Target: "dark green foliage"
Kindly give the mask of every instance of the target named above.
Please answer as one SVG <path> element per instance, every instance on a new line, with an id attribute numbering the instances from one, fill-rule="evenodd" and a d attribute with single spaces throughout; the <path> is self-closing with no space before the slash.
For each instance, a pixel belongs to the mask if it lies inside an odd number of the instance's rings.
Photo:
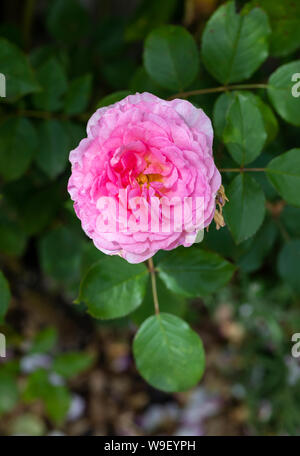
<path id="1" fill-rule="evenodd" d="M 286 359 L 290 359 L 290 335 L 300 331 L 299 301 L 300 225 L 300 158 L 299 137 L 300 115 L 300 14 L 298 1 L 251 0 L 238 10 L 234 1 L 219 5 L 205 21 L 202 16 L 185 17 L 181 3 L 175 0 L 142 1 L 134 12 L 114 12 L 99 14 L 98 9 L 88 9 L 78 0 L 41 2 L 33 29 L 19 33 L 17 27 L 5 22 L 0 28 L 0 72 L 6 77 L 6 98 L 0 98 L 0 248 L 1 254 L 0 291 L 0 325 L 4 325 L 12 295 L 15 300 L 24 284 L 30 283 L 33 269 L 36 275 L 35 283 L 69 302 L 77 298 L 73 311 L 92 321 L 116 319 L 126 316 L 139 327 L 133 343 L 133 352 L 137 367 L 143 378 L 153 386 L 166 392 L 184 391 L 196 385 L 204 373 L 205 355 L 200 337 L 182 318 L 197 326 L 202 317 L 192 300 L 208 312 L 212 321 L 225 304 L 231 309 L 233 322 L 243 328 L 245 336 L 240 345 L 230 346 L 226 354 L 236 351 L 238 360 L 227 377 L 247 390 L 242 399 L 250 411 L 249 421 L 256 433 L 296 434 L 299 430 L 299 379 L 291 385 Z M 160 315 L 154 313 L 151 280 L 146 264 L 130 264 L 118 257 L 104 256 L 83 234 L 66 189 L 70 171 L 68 154 L 85 135 L 86 122 L 95 109 L 114 103 L 131 94 L 145 90 L 166 99 L 179 95 L 211 115 L 215 134 L 214 155 L 228 199 L 223 211 L 226 227 L 216 230 L 213 222 L 200 245 L 157 253 L 154 259 Z M 20 399 L 28 405 L 40 399 L 49 419 L 58 426 L 63 423 L 70 406 L 71 394 L 66 381 L 92 366 L 95 356 L 76 350 L 57 353 L 58 332 L 52 327 L 41 330 L 27 347 L 27 354 L 51 354 L 51 369 L 38 368 L 19 383 L 18 368 L 9 363 L 0 366 L 0 415 L 13 412 Z M 266 422 L 260 422 L 258 411 L 261 400 L 270 401 L 273 412 Z M 18 267 L 20 261 L 26 272 L 21 285 L 12 283 L 10 278 Z M 51 371 L 65 380 L 59 386 L 48 380 Z M 44 432 L 40 425 L 28 415 L 37 435 Z M 23 429 L 22 420 L 15 424 L 15 429 Z"/>

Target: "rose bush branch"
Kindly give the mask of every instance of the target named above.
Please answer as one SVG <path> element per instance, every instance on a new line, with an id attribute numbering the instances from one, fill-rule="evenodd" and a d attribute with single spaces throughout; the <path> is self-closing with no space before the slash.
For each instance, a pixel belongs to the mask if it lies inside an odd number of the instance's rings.
<path id="1" fill-rule="evenodd" d="M 201 95 L 231 91 L 236 90 L 244 90 L 255 89 L 268 88 L 268 84 L 258 83 L 254 83 L 252 84 L 243 84 L 224 86 L 220 86 L 211 88 L 197 89 L 191 91 L 181 92 L 175 94 L 169 97 L 168 96 L 168 100 L 172 100 L 176 98 L 186 98 L 192 96 Z M 44 119 L 55 118 L 66 120 L 74 118 L 80 121 L 85 122 L 89 119 L 93 112 L 88 112 L 75 115 L 69 115 L 65 113 L 52 113 L 48 111 L 33 110 L 25 109 L 21 109 L 17 111 L 17 115 L 21 116 Z"/>
<path id="2" fill-rule="evenodd" d="M 262 89 L 264 89 L 268 88 L 268 85 L 263 83 L 254 83 L 252 84 L 241 84 L 231 85 L 225 86 L 227 85 L 210 88 L 198 89 L 197 89 L 189 91 L 181 92 L 175 94 L 168 98 L 170 100 L 177 98 L 186 98 L 192 96 L 208 94 L 215 93 L 230 91 L 237 90 Z"/>
<path id="3" fill-rule="evenodd" d="M 219 168 L 219 171 L 222 172 L 257 172 L 265 172 L 266 170 L 266 168 Z"/>
<path id="4" fill-rule="evenodd" d="M 160 311 L 159 310 L 159 306 L 158 295 L 157 291 L 156 278 L 155 274 L 156 274 L 153 261 L 153 259 L 152 257 L 148 259 L 148 263 L 149 271 L 151 278 L 152 291 L 154 304 L 155 312 L 158 315 Z"/>

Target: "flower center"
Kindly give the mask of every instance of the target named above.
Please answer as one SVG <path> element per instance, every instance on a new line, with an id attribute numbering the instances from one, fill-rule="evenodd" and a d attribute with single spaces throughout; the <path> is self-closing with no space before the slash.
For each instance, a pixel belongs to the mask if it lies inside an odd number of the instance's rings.
<path id="1" fill-rule="evenodd" d="M 149 182 L 149 176 L 142 173 L 140 173 L 137 178 L 137 181 L 140 186 L 141 186 L 146 183 L 147 185 Z"/>
<path id="2" fill-rule="evenodd" d="M 149 185 L 152 182 L 162 182 L 162 176 L 158 174 L 146 174 L 140 173 L 136 178 L 139 185 L 142 186 L 145 184 Z"/>

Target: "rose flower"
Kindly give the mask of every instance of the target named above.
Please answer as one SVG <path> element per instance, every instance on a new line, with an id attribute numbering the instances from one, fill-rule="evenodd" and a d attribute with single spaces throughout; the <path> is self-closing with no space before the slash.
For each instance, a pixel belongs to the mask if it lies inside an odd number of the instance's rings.
<path id="1" fill-rule="evenodd" d="M 160 249 L 171 250 L 180 245 L 188 247 L 198 240 L 204 228 L 210 224 L 214 216 L 216 208 L 216 197 L 221 184 L 221 176 L 214 163 L 212 152 L 213 132 L 210 120 L 202 110 L 195 107 L 188 101 L 177 99 L 165 101 L 149 93 L 137 93 L 109 106 L 98 109 L 89 120 L 87 127 L 87 136 L 70 154 L 72 172 L 68 186 L 68 190 L 74 203 L 74 208 L 85 232 L 93 241 L 96 247 L 104 253 L 112 255 L 118 254 L 131 263 L 139 263 L 151 257 Z"/>

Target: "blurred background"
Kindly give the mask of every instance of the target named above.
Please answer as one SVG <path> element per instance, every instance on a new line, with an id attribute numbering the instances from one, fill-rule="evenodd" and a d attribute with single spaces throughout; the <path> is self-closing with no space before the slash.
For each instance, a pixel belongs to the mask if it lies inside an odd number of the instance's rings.
<path id="1" fill-rule="evenodd" d="M 3 0 L 0 7 L 1 15 L 0 36 L 26 54 L 45 92 L 29 95 L 30 77 L 10 100 L 1 98 L 0 110 L 1 122 L 17 110 L 30 124 L 6 124 L 1 130 L 2 144 L 14 130 L 23 148 L 38 140 L 37 153 L 21 165 L 15 157 L 10 169 L 1 172 L 0 217 L 0 262 L 11 291 L 11 300 L 0 330 L 6 337 L 6 358 L 0 358 L 0 435 L 296 435 L 300 433 L 300 359 L 291 357 L 292 333 L 300 332 L 299 291 L 299 262 L 289 265 L 292 280 L 283 280 L 277 269 L 278 256 L 283 240 L 300 237 L 300 210 L 284 204 L 262 176 L 258 176 L 269 199 L 268 216 L 255 238 L 236 246 L 226 227 L 217 233 L 213 226 L 205 237 L 205 244 L 238 264 L 239 268 L 232 282 L 218 293 L 206 299 L 189 302 L 179 298 L 170 303 L 163 284 L 159 283 L 161 306 L 185 318 L 202 337 L 206 353 L 206 372 L 199 385 L 187 393 L 165 394 L 147 385 L 137 372 L 132 359 L 131 343 L 138 324 L 153 310 L 150 290 L 141 308 L 129 317 L 111 322 L 97 321 L 88 315 L 83 304 L 74 305 L 82 275 L 101 255 L 82 232 L 66 190 L 69 174 L 68 153 L 85 135 L 85 122 L 96 107 L 124 97 L 131 91 L 149 91 L 164 98 L 173 95 L 151 80 L 142 65 L 143 41 L 149 32 L 159 25 L 167 23 L 183 25 L 192 33 L 198 44 L 206 21 L 221 3 L 216 0 L 52 0 Z M 280 123 L 280 137 L 271 146 L 280 150 L 294 147 L 298 133 L 297 128 Z M 215 87 L 218 83 L 201 66 L 198 78 L 191 88 Z M 278 64 L 278 58 L 270 58 L 254 77 L 255 82 L 264 81 Z M 216 95 L 202 95 L 192 99 L 211 116 Z M 10 65 L 18 72 L 18 53 Z M 0 288 L 1 296 L 8 292 L 3 278 Z M 6 159 L 0 156 L 1 169 Z M 268 149 L 262 159 L 268 161 Z M 222 151 L 218 148 L 217 163 Z"/>

